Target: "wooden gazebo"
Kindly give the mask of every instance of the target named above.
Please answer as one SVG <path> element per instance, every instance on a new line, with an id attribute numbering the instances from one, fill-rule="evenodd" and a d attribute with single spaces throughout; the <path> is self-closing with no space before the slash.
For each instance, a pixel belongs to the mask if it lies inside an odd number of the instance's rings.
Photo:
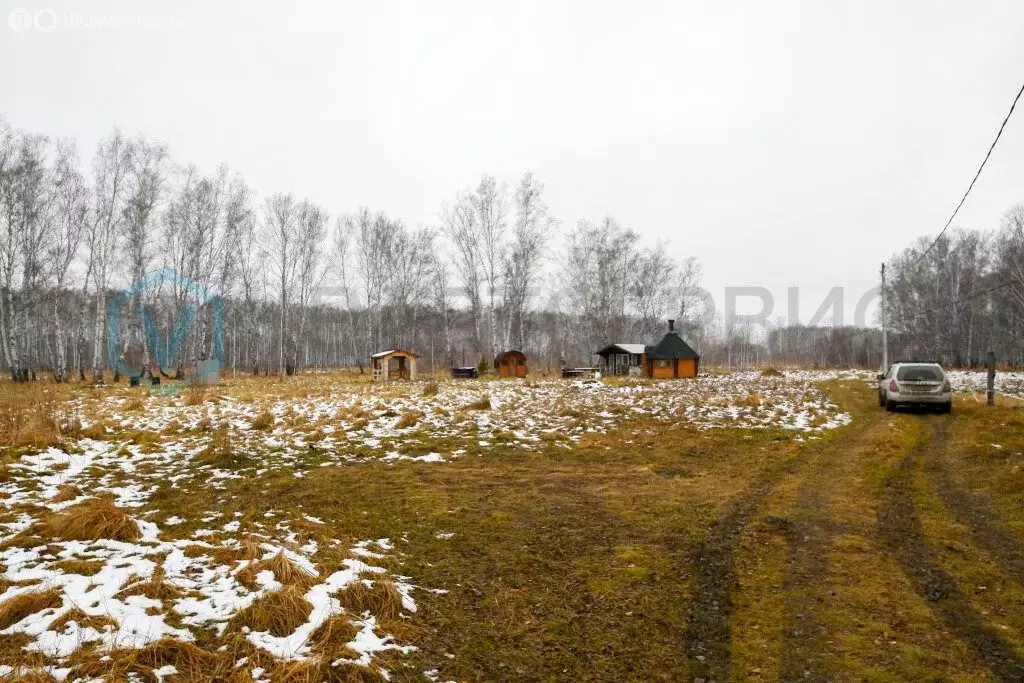
<path id="1" fill-rule="evenodd" d="M 384 381 L 401 379 L 410 380 L 416 380 L 416 360 L 419 356 L 411 351 L 403 349 L 392 349 L 376 353 L 370 356 L 373 381 Z"/>
<path id="2" fill-rule="evenodd" d="M 495 357 L 494 362 L 494 368 L 500 377 L 525 377 L 527 374 L 527 357 L 523 352 L 516 350 L 510 350 L 502 353 Z"/>
<path id="3" fill-rule="evenodd" d="M 669 330 L 657 345 L 646 347 L 643 358 L 645 376 L 653 378 L 679 378 L 683 377 L 692 378 L 697 377 L 699 370 L 700 357 L 680 336 L 674 328 L 674 320 L 668 320 Z"/>

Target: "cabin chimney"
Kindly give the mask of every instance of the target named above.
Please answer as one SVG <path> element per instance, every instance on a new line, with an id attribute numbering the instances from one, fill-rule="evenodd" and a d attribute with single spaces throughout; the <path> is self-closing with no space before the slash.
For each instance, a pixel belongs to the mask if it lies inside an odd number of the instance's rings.
<path id="1" fill-rule="evenodd" d="M 675 321 L 674 319 L 670 319 L 669 318 L 668 323 L 669 332 L 674 332 L 674 325 Z"/>

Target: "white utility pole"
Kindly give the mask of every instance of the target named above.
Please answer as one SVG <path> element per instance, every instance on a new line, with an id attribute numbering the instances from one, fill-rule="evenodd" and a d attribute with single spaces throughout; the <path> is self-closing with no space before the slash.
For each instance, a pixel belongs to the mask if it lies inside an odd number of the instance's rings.
<path id="1" fill-rule="evenodd" d="M 885 264 L 881 263 L 881 270 L 880 310 L 881 324 L 882 346 L 882 373 L 885 373 L 888 369 L 887 324 L 886 285 Z"/>

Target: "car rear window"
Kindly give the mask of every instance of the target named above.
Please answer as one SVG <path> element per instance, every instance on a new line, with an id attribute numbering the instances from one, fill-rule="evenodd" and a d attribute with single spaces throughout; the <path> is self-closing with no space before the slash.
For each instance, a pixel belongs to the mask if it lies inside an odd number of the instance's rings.
<path id="1" fill-rule="evenodd" d="M 939 381 L 942 379 L 941 372 L 936 367 L 922 366 L 905 366 L 900 368 L 897 375 L 897 379 L 901 381 Z"/>

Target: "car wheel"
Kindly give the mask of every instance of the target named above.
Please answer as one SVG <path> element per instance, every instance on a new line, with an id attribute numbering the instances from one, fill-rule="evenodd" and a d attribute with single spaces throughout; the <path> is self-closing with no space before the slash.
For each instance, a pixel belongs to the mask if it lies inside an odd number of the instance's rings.
<path id="1" fill-rule="evenodd" d="M 951 414 L 952 410 L 952 401 L 942 405 L 941 409 L 941 413 L 946 414 Z"/>
<path id="2" fill-rule="evenodd" d="M 888 412 L 894 412 L 895 408 L 895 404 L 891 401 L 887 399 L 886 399 L 884 403 L 885 410 Z"/>

